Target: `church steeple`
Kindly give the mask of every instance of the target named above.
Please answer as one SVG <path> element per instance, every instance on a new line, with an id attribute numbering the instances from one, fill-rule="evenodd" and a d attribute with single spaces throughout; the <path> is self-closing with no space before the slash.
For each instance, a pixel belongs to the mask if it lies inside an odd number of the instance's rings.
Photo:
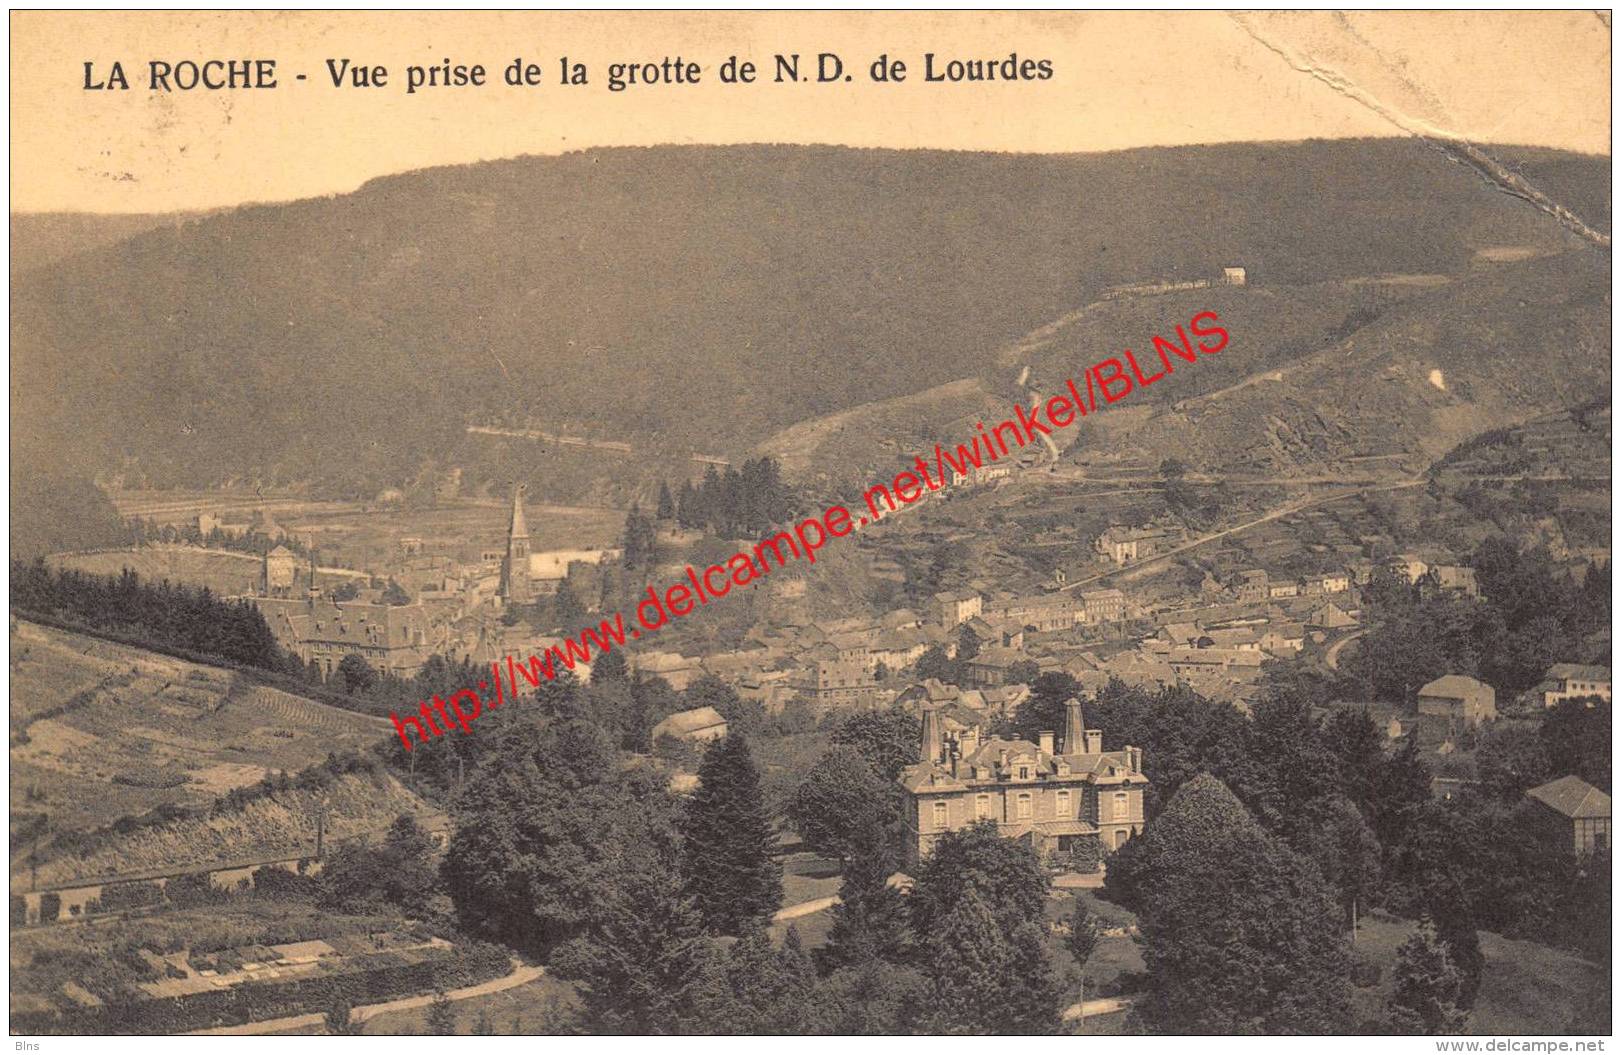
<path id="1" fill-rule="evenodd" d="M 515 543 L 521 544 L 523 551 L 527 554 L 529 539 L 529 532 L 526 523 L 522 500 L 523 484 L 515 484 L 513 492 L 512 505 L 509 524 L 508 539 L 509 552 Z"/>
<path id="2" fill-rule="evenodd" d="M 529 567 L 529 555 L 530 539 L 523 508 L 523 487 L 521 483 L 514 486 L 507 542 L 507 550 L 502 562 L 500 588 L 501 599 L 508 605 L 526 603 L 530 600 Z"/>

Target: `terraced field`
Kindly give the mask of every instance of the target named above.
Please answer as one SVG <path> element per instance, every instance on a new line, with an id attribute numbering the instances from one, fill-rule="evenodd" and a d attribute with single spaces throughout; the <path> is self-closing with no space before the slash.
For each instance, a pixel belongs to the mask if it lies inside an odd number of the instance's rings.
<path id="1" fill-rule="evenodd" d="M 324 760 L 329 752 L 365 747 L 390 734 L 388 723 L 250 683 L 232 672 L 16 620 L 11 627 L 10 791 L 13 811 L 47 815 L 52 832 L 98 827 L 162 804 L 205 804 L 232 788 L 254 784 L 268 773 L 293 772 Z"/>

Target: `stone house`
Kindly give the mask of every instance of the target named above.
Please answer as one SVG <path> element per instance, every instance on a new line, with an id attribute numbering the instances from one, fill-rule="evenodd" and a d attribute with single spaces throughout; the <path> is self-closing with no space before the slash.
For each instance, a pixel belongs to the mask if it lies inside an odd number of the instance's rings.
<path id="1" fill-rule="evenodd" d="M 992 821 L 1003 836 L 1024 841 L 1045 858 L 1061 862 L 1072 855 L 1079 862 L 1097 861 L 1143 831 L 1143 794 L 1149 782 L 1143 773 L 1141 749 L 1129 747 L 1113 752 L 1102 751 L 1100 731 L 1086 729 L 1080 701 L 1072 698 L 1065 703 L 1066 721 L 1061 742 L 1055 732 L 1041 732 L 1037 741 L 988 737 L 980 726 L 965 728 L 948 739 L 940 709 L 929 707 L 922 711 L 919 761 L 903 770 L 900 780 L 907 797 L 907 865 L 912 866 L 929 853 L 940 836 L 983 820 Z"/>
<path id="2" fill-rule="evenodd" d="M 1418 691 L 1417 710 L 1421 716 L 1437 717 L 1472 725 L 1496 720 L 1495 689 L 1476 679 L 1461 675 L 1449 674 L 1427 683 Z"/>

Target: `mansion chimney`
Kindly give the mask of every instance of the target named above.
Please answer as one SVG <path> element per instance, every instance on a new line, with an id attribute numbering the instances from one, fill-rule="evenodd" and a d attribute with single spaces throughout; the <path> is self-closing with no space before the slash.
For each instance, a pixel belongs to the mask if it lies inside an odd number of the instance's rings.
<path id="1" fill-rule="evenodd" d="M 920 761 L 934 765 L 940 761 L 942 753 L 942 734 L 938 709 L 926 708 L 922 712 L 922 723 L 920 753 Z"/>
<path id="2" fill-rule="evenodd" d="M 1055 732 L 1051 730 L 1044 730 L 1039 732 L 1038 736 L 1039 740 L 1039 750 L 1044 753 L 1050 755 L 1055 754 L 1054 747 Z"/>
<path id="3" fill-rule="evenodd" d="M 1071 697 L 1065 703 L 1066 721 L 1063 746 L 1065 754 L 1079 754 L 1089 752 L 1081 703 L 1076 697 Z"/>

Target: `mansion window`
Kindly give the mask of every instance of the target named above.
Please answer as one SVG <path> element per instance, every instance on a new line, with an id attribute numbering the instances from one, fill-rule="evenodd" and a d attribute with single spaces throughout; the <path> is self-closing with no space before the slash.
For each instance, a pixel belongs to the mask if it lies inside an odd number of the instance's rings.
<path id="1" fill-rule="evenodd" d="M 975 815 L 976 819 L 988 819 L 990 816 L 990 796 L 985 794 L 976 795 L 975 804 Z"/>
<path id="2" fill-rule="evenodd" d="M 1129 795 L 1125 792 L 1116 792 L 1114 795 L 1114 814 L 1116 817 L 1125 816 L 1129 811 Z"/>
<path id="3" fill-rule="evenodd" d="M 1029 767 L 1025 766 L 1020 766 L 1018 770 L 1018 778 L 1021 780 L 1029 779 Z"/>
<path id="4" fill-rule="evenodd" d="M 1071 816 L 1070 807 L 1070 795 L 1068 791 L 1058 791 L 1056 794 L 1056 811 L 1059 818 L 1066 818 Z"/>
<path id="5" fill-rule="evenodd" d="M 1031 793 L 1020 793 L 1016 802 L 1016 817 L 1022 820 L 1031 818 L 1033 814 L 1033 802 Z"/>
<path id="6" fill-rule="evenodd" d="M 932 814 L 933 812 L 933 825 L 936 830 L 943 830 L 947 827 L 948 821 L 947 804 L 941 800 L 933 803 Z"/>

